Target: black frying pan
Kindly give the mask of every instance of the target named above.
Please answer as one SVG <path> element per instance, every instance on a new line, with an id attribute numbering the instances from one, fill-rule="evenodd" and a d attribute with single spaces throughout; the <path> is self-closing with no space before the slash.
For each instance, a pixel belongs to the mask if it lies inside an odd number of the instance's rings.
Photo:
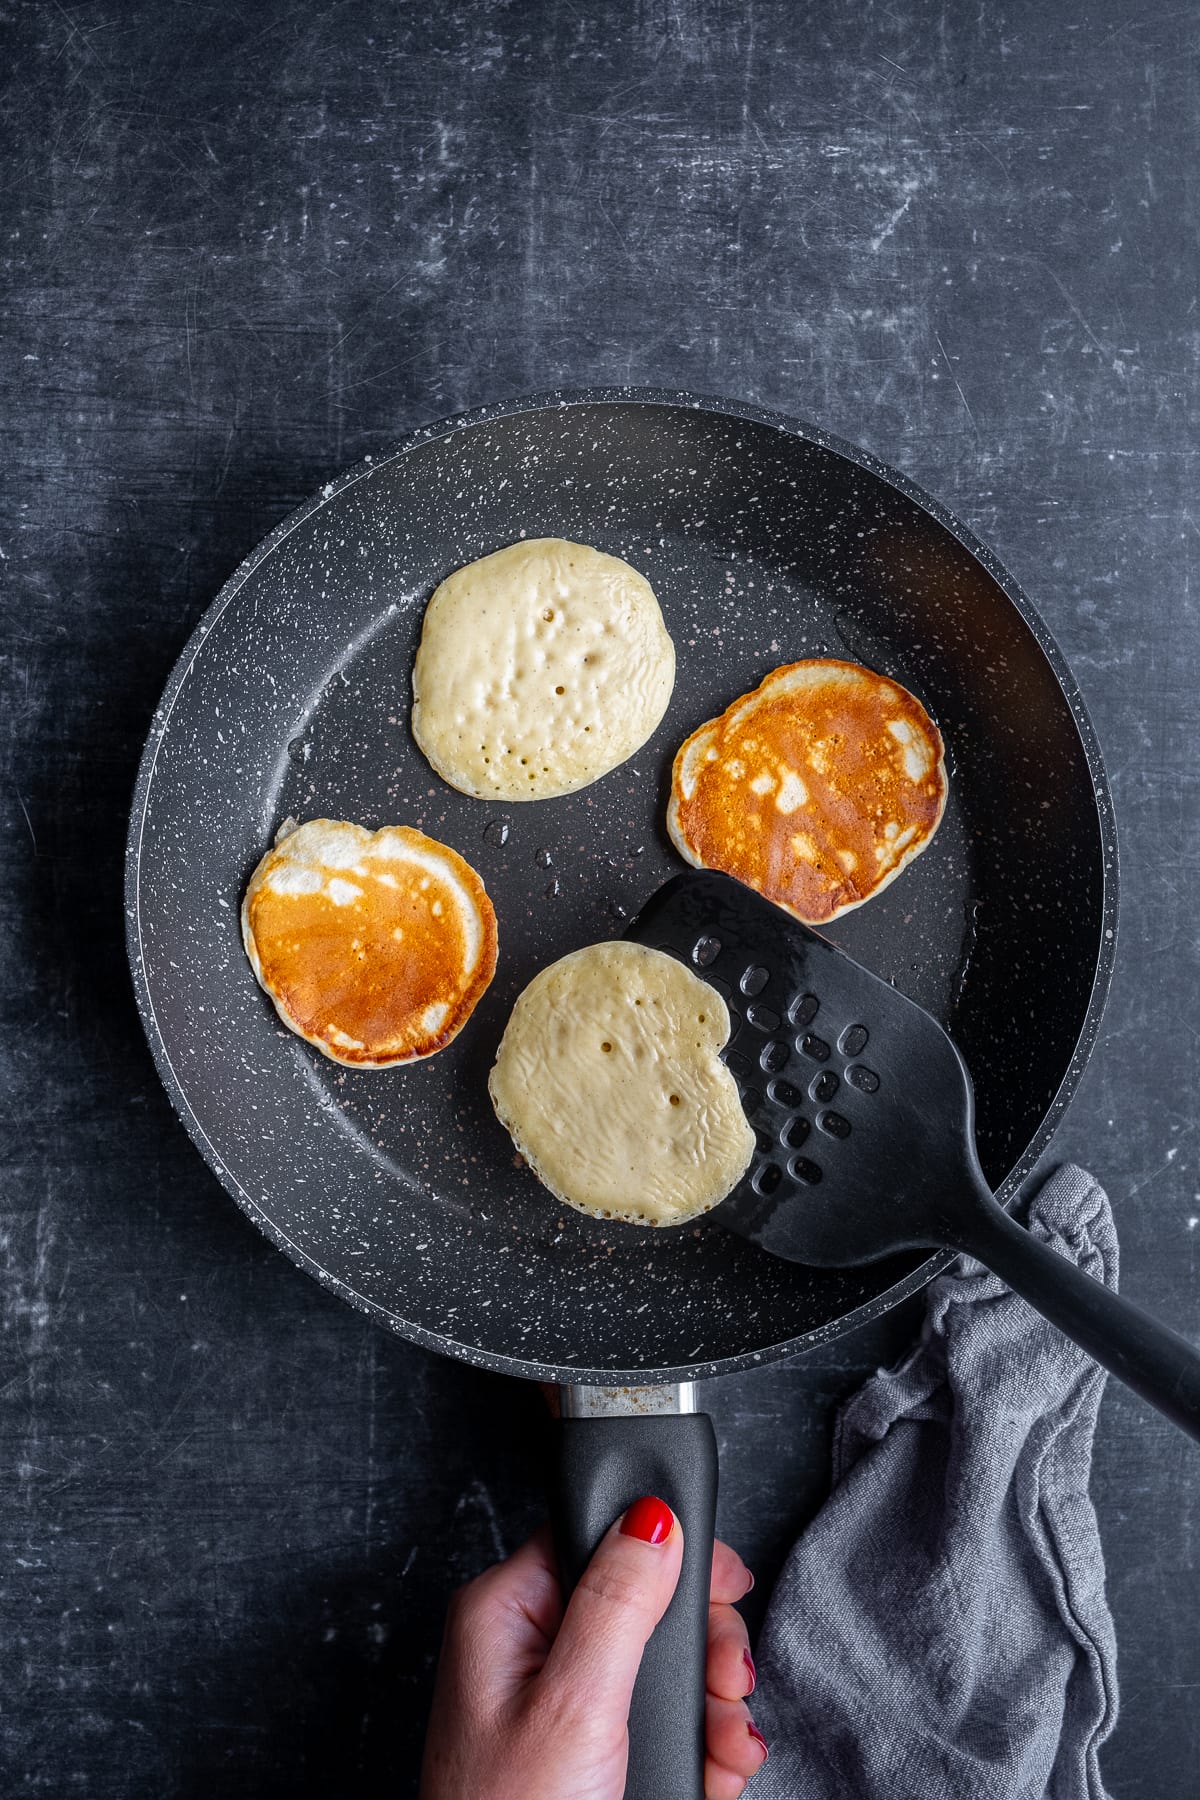
<path id="1" fill-rule="evenodd" d="M 403 1335 L 478 1364 L 582 1388 L 678 1382 L 771 1360 L 861 1323 L 915 1290 L 948 1260 L 911 1255 L 844 1273 L 783 1263 L 711 1226 L 666 1233 L 597 1225 L 557 1205 L 516 1159 L 486 1100 L 486 1074 L 514 997 L 540 966 L 580 945 L 614 934 L 677 864 L 662 828 L 670 761 L 680 740 L 779 663 L 814 655 L 844 656 L 895 677 L 921 698 L 943 728 L 951 781 L 948 811 L 931 849 L 879 898 L 835 924 L 828 935 L 947 1024 L 975 1077 L 979 1156 L 989 1184 L 1009 1199 L 1044 1147 L 1090 1053 L 1112 964 L 1117 862 L 1108 791 L 1091 725 L 1060 653 L 1018 587 L 983 546 L 903 477 L 825 433 L 749 407 L 653 391 L 540 395 L 429 427 L 328 485 L 246 560 L 205 615 L 170 677 L 143 758 L 134 798 L 127 863 L 128 944 L 139 1005 L 161 1076 L 191 1135 L 236 1201 L 299 1265 Z M 573 797 L 506 808 L 464 798 L 433 775 L 408 733 L 411 663 L 427 596 L 449 571 L 524 534 L 569 536 L 626 557 L 652 581 L 677 648 L 678 683 L 664 723 L 633 761 Z M 394 1073 L 343 1071 L 285 1033 L 254 981 L 239 942 L 238 907 L 247 876 L 287 814 L 410 823 L 457 847 L 481 872 L 498 911 L 501 961 L 492 987 L 459 1040 L 434 1059 Z M 626 1468 L 624 1439 L 605 1505 L 646 1470 Z M 575 1520 L 576 1560 L 591 1528 L 586 1504 Z"/>

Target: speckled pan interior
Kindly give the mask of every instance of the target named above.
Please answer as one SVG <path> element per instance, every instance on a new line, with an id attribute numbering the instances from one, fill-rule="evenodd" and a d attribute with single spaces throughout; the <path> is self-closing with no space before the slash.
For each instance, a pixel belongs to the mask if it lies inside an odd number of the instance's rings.
<path id="1" fill-rule="evenodd" d="M 468 1359 L 540 1377 L 642 1379 L 733 1370 L 846 1329 L 909 1293 L 942 1263 L 910 1258 L 837 1274 L 782 1263 L 711 1226 L 659 1232 L 597 1224 L 559 1206 L 517 1161 L 487 1102 L 486 1075 L 515 994 L 547 960 L 611 935 L 678 865 L 662 823 L 671 759 L 679 741 L 779 663 L 817 654 L 850 658 L 895 677 L 919 696 L 944 731 L 951 781 L 948 811 L 932 847 L 882 895 L 831 928 L 830 937 L 935 1012 L 954 1034 L 975 1076 L 982 1165 L 1006 1197 L 1042 1150 L 1090 1051 L 1112 962 L 1117 869 L 1108 792 L 1091 728 L 1063 659 L 1012 579 L 945 511 L 873 459 L 810 428 L 736 404 L 651 391 L 541 395 L 433 426 L 331 483 L 251 555 L 212 605 L 173 671 L 147 744 L 134 799 L 127 870 L 128 941 L 138 1000 L 160 1072 L 188 1130 L 236 1201 L 299 1264 L 403 1334 Z M 452 568 L 525 535 L 565 535 L 626 557 L 652 581 L 677 648 L 678 680 L 664 723 L 632 761 L 573 797 L 504 808 L 462 797 L 432 774 L 408 732 L 411 666 L 427 597 Z M 461 1037 L 436 1058 L 395 1072 L 343 1071 L 286 1033 L 255 983 L 240 944 L 237 909 L 250 870 L 287 814 L 413 825 L 453 845 L 480 870 L 499 914 L 500 957 L 496 980 Z"/>

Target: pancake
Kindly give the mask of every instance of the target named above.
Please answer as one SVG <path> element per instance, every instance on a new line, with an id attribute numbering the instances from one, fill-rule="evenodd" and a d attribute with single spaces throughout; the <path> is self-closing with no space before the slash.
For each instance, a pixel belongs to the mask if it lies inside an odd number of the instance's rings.
<path id="1" fill-rule="evenodd" d="M 497 952 L 496 916 L 478 875 L 454 850 L 409 827 L 391 826 L 372 832 L 350 822 L 319 819 L 298 826 L 288 820 L 250 878 L 241 911 L 243 941 L 254 973 L 285 1025 L 332 1060 L 354 1068 L 383 1068 L 424 1058 L 445 1047 L 461 1029 L 493 977 Z"/>
<path id="2" fill-rule="evenodd" d="M 436 772 L 453 787 L 476 798 L 523 802 L 567 794 L 593 782 L 629 758 L 651 735 L 664 714 L 674 683 L 675 653 L 652 588 L 636 570 L 615 556 L 560 539 L 544 538 L 517 543 L 459 569 L 437 588 L 427 607 L 413 674 L 412 730 L 418 745 Z"/>
<path id="3" fill-rule="evenodd" d="M 930 842 L 942 817 L 947 791 L 942 737 L 921 703 L 899 684 L 852 663 L 815 658 L 782 667 L 686 740 L 675 757 L 667 820 L 670 837 L 692 865 L 726 871 L 809 924 L 821 925 L 859 906 L 886 887 Z"/>
<path id="4" fill-rule="evenodd" d="M 495 1112 L 538 1177 L 559 1200 L 596 1218 L 656 1226 L 678 1225 L 707 1211 L 726 1196 L 748 1167 L 755 1142 L 732 1076 L 717 1054 L 729 1038 L 730 1020 L 722 996 L 681 963 L 662 952 L 623 940 L 582 948 L 541 971 L 519 996 L 502 1038 L 488 1084 Z"/>

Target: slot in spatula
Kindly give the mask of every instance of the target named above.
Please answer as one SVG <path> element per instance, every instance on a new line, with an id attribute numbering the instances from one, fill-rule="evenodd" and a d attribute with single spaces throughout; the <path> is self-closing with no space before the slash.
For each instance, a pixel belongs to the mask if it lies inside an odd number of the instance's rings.
<path id="1" fill-rule="evenodd" d="M 758 1142 L 747 1176 L 708 1218 L 784 1259 L 821 1267 L 866 1264 L 907 1249 L 945 1247 L 978 1258 L 1100 1363 L 1194 1437 L 1200 1438 L 1200 1353 L 1180 1336 L 1078 1269 L 1016 1223 L 995 1200 L 980 1169 L 975 1147 L 973 1089 L 966 1065 L 946 1032 L 924 1009 L 761 896 L 723 873 L 681 873 L 657 891 L 624 935 L 677 956 L 721 993 L 730 1009 L 733 1028 L 725 1057 Z"/>

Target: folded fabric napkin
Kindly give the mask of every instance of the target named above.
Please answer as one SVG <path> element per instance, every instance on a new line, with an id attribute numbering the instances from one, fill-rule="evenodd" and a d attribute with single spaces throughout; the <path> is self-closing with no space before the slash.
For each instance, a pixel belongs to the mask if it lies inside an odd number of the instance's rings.
<path id="1" fill-rule="evenodd" d="M 834 1432 L 832 1494 L 790 1554 L 773 1595 L 758 1650 L 759 1686 L 753 1706 L 772 1753 L 753 1790 L 763 1800 L 1105 1800 L 1097 1755 L 1117 1715 L 1114 1631 L 1105 1596 L 1103 1557 L 1087 1483 L 1104 1372 L 977 1262 L 965 1259 L 929 1286 L 922 1342 L 895 1369 L 878 1373 L 844 1406 Z M 1093 1177 L 1067 1164 L 1044 1184 L 1029 1207 L 1030 1229 L 1115 1289 L 1119 1255 L 1108 1198 Z"/>

